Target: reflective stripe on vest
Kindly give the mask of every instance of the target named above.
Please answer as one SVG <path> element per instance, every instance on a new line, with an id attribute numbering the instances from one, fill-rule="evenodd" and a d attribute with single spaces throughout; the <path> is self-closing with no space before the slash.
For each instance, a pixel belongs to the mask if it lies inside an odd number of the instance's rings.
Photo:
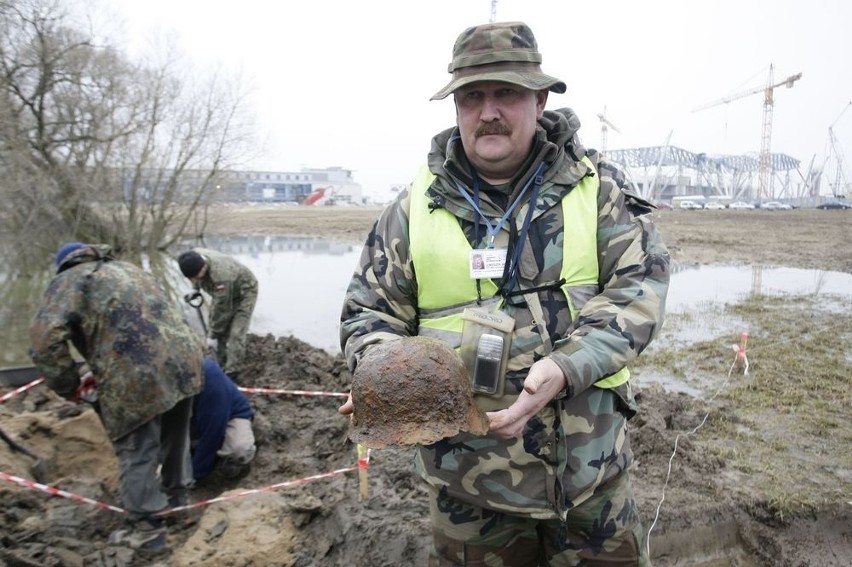
<path id="1" fill-rule="evenodd" d="M 456 347 L 460 343 L 462 327 L 461 311 L 478 299 L 475 280 L 470 277 L 469 265 L 472 248 L 459 224 L 459 219 L 443 208 L 431 210 L 426 193 L 435 177 L 424 164 L 411 186 L 411 208 L 409 220 L 409 235 L 411 256 L 417 276 L 418 292 L 418 303 L 421 313 L 419 335 L 438 337 Z M 564 222 L 561 276 L 566 282 L 562 288 L 573 320 L 578 314 L 568 291 L 573 286 L 596 285 L 598 281 L 597 240 L 597 198 L 600 180 L 596 174 L 584 178 L 560 200 Z M 614 388 L 629 380 L 629 372 L 626 367 L 594 384 L 600 388 Z M 480 285 L 482 299 L 494 297 L 498 288 L 491 279 L 482 279 Z M 594 166 L 586 156 L 582 161 L 594 172 Z"/>

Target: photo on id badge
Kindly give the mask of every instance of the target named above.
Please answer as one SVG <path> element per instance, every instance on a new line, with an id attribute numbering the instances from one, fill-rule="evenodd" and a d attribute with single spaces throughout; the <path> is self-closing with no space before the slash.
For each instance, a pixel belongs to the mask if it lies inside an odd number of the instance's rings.
<path id="1" fill-rule="evenodd" d="M 474 279 L 493 278 L 497 278 L 502 277 L 505 263 L 506 253 L 506 249 L 486 249 L 484 250 L 472 250 L 470 254 L 470 277 Z"/>

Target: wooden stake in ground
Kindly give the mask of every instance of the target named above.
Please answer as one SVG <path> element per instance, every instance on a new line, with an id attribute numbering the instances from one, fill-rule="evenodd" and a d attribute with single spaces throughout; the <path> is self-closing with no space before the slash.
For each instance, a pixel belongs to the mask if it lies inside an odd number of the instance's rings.
<path id="1" fill-rule="evenodd" d="M 357 445 L 357 450 L 359 473 L 359 492 L 360 500 L 365 501 L 368 499 L 369 495 L 367 460 L 367 454 L 368 456 L 367 448 L 360 444 Z"/>

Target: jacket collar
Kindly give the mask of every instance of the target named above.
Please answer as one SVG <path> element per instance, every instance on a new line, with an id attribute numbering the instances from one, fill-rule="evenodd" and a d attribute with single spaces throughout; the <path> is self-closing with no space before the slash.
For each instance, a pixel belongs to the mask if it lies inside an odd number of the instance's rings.
<path id="1" fill-rule="evenodd" d="M 577 135 L 580 123 L 575 113 L 569 107 L 553 111 L 545 111 L 536 130 L 533 151 L 511 183 L 515 191 L 522 187 L 541 162 L 547 163 L 542 196 L 554 191 L 561 193 L 568 190 L 590 173 L 590 168 L 580 159 L 587 154 Z M 461 213 L 469 207 L 458 194 L 456 181 L 469 190 L 473 184 L 470 165 L 465 155 L 457 126 L 443 131 L 433 137 L 428 162 L 430 171 L 437 176 L 429 192 L 434 200 L 440 200 L 442 206 L 449 207 L 449 203 L 456 202 Z M 485 206 L 490 206 L 486 199 Z"/>

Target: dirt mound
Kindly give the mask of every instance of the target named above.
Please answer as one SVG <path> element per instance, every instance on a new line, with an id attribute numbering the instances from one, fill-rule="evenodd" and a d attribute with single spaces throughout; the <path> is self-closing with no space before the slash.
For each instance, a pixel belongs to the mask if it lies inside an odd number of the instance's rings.
<path id="1" fill-rule="evenodd" d="M 163 564 L 178 565 L 218 564 L 293 565 L 393 565 L 422 564 L 428 546 L 427 511 L 411 467 L 411 448 L 371 453 L 369 472 L 369 499 L 363 502 L 359 496 L 356 447 L 347 439 L 349 420 L 336 412 L 346 397 L 296 395 L 271 393 L 250 395 L 258 415 L 258 455 L 249 473 L 237 481 L 224 482 L 215 475 L 191 492 L 191 502 L 216 501 L 182 514 L 169 533 L 170 553 Z M 119 507 L 115 459 L 105 433 L 93 410 L 65 402 L 41 385 L 0 404 L 0 426 L 17 441 L 36 452 L 48 464 L 49 484 L 72 494 L 75 498 L 54 497 L 34 485 L 24 486 L 7 478 L 0 482 L 0 498 L 5 503 L 0 519 L 0 564 L 23 565 L 147 565 L 153 563 L 129 549 L 105 545 L 109 532 L 125 527 L 122 513 L 103 508 L 104 504 Z M 286 391 L 348 392 L 351 377 L 341 358 L 312 347 L 297 339 L 249 336 L 249 366 L 242 387 Z M 31 480 L 32 459 L 0 443 L 0 472 Z"/>

